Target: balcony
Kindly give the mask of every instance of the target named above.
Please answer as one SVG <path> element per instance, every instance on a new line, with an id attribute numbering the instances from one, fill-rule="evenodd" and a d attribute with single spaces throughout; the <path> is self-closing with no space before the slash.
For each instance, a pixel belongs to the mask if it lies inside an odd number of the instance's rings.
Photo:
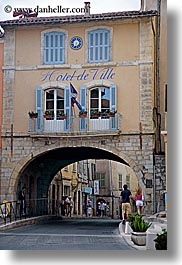
<path id="1" fill-rule="evenodd" d="M 28 125 L 28 132 L 31 133 L 64 133 L 93 132 L 101 132 L 106 131 L 121 130 L 121 121 L 122 115 L 118 113 L 117 113 L 112 117 L 102 116 L 98 117 L 92 116 L 94 117 L 81 117 L 77 116 L 65 117 L 61 119 L 57 119 L 53 117 L 44 118 L 42 115 L 42 117 L 34 118 L 29 118 Z"/>

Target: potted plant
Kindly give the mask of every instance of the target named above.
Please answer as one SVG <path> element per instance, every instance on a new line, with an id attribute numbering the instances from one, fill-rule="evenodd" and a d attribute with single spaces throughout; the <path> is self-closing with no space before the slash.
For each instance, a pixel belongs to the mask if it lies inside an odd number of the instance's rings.
<path id="1" fill-rule="evenodd" d="M 118 112 L 115 110 L 108 110 L 107 112 L 106 110 L 107 116 L 108 117 L 115 117 L 115 114 Z"/>
<path id="2" fill-rule="evenodd" d="M 157 238 L 155 240 L 154 238 L 155 246 L 156 250 L 167 250 L 167 233 L 166 229 L 162 229 L 162 233 L 161 234 L 157 234 Z"/>
<path id="3" fill-rule="evenodd" d="M 62 111 L 58 111 L 58 118 L 62 120 L 67 118 L 67 114 Z"/>
<path id="4" fill-rule="evenodd" d="M 28 113 L 30 118 L 33 119 L 33 118 L 37 118 L 38 117 L 38 113 L 33 111 L 32 111 Z"/>
<path id="5" fill-rule="evenodd" d="M 85 110 L 81 110 L 79 113 L 79 117 L 82 118 L 88 117 L 87 116 L 87 111 Z"/>
<path id="6" fill-rule="evenodd" d="M 92 118 L 96 118 L 100 117 L 100 113 L 101 114 L 98 110 L 91 110 L 91 116 Z"/>
<path id="7" fill-rule="evenodd" d="M 146 245 L 146 233 L 147 229 L 151 226 L 151 223 L 148 222 L 143 219 L 141 215 L 139 215 L 136 213 L 132 214 L 134 215 L 130 215 L 129 220 L 130 225 L 133 231 L 131 233 L 131 238 L 133 242 L 137 245 L 143 246 Z"/>
<path id="8" fill-rule="evenodd" d="M 45 117 L 43 118 L 50 119 L 53 117 L 53 111 L 47 110 L 46 110 L 43 116 Z"/>

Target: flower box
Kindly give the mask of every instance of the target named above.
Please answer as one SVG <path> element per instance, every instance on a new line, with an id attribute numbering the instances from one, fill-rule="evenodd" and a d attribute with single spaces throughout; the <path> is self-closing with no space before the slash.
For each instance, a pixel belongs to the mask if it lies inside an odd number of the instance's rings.
<path id="1" fill-rule="evenodd" d="M 43 117 L 47 119 L 51 119 L 53 116 L 50 114 L 44 114 Z"/>
<path id="2" fill-rule="evenodd" d="M 79 114 L 79 117 L 82 118 L 86 118 L 87 116 L 87 114 Z"/>
<path id="3" fill-rule="evenodd" d="M 113 113 L 114 114 L 110 113 L 109 113 L 108 112 L 107 117 L 115 117 L 115 114 Z"/>
<path id="4" fill-rule="evenodd" d="M 36 119 L 38 117 L 38 113 L 34 112 L 30 112 L 28 113 L 30 118 L 32 119 Z"/>

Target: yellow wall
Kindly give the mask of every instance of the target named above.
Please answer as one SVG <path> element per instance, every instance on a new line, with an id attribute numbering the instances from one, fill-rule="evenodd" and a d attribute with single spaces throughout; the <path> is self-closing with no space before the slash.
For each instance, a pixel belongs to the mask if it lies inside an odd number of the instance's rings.
<path id="1" fill-rule="evenodd" d="M 40 81 L 42 73 L 46 73 L 54 70 L 61 73 L 68 72 L 70 75 L 75 70 L 81 73 L 85 69 L 88 71 L 92 68 L 98 67 L 98 64 L 90 64 L 86 63 L 87 50 L 86 45 L 86 30 L 95 27 L 95 23 L 87 23 L 82 25 L 78 24 L 71 25 L 64 25 L 59 28 L 68 32 L 67 57 L 67 62 L 65 62 L 73 67 L 71 68 L 66 65 L 66 69 L 60 68 L 54 68 L 56 69 L 47 68 L 47 70 L 43 64 L 41 70 L 41 31 L 49 29 L 53 26 L 30 26 L 29 29 L 22 27 L 16 31 L 15 58 L 15 62 L 19 70 L 15 72 L 14 103 L 14 129 L 16 133 L 27 132 L 28 126 L 28 111 L 35 111 L 35 88 L 45 83 Z M 114 22 L 115 26 L 110 22 L 104 22 L 107 27 L 112 29 L 113 38 L 111 43 L 112 47 L 112 59 L 108 67 L 113 68 L 114 78 L 107 81 L 117 84 L 117 112 L 122 114 L 122 132 L 133 131 L 139 131 L 139 90 L 140 86 L 139 79 L 139 66 L 131 63 L 128 65 L 122 65 L 123 62 L 135 62 L 139 57 L 139 48 L 138 23 L 127 23 L 121 24 Z M 71 38 L 76 35 L 81 36 L 83 40 L 83 47 L 79 50 L 76 51 L 71 49 L 69 44 Z M 83 85 L 91 81 L 89 78 L 87 81 L 80 81 L 74 80 L 73 83 L 77 90 Z M 107 67 L 107 63 L 99 65 L 99 69 Z M 75 64 L 82 66 L 82 69 L 75 68 Z M 65 81 L 64 84 L 69 85 L 70 81 Z M 23 67 L 29 67 L 30 69 L 23 69 Z M 32 67 L 36 67 L 36 70 L 32 70 Z M 116 63 L 120 63 L 120 65 L 116 65 Z M 98 22 L 98 27 L 101 26 Z M 20 98 L 22 100 L 20 105 Z"/>

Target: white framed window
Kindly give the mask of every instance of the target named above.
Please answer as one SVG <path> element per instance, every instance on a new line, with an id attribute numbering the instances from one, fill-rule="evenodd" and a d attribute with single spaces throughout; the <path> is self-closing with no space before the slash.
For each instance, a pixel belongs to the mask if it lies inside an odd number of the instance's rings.
<path id="1" fill-rule="evenodd" d="M 88 34 L 88 62 L 106 62 L 110 61 L 110 31 L 106 29 L 94 29 L 96 30 L 89 31 Z"/>
<path id="2" fill-rule="evenodd" d="M 90 90 L 90 118 L 93 118 L 93 115 L 91 115 L 95 112 L 102 113 L 100 114 L 107 113 L 110 109 L 110 88 L 104 87 L 97 87 Z M 107 117 L 103 115 L 102 118 L 107 118 Z"/>
<path id="3" fill-rule="evenodd" d="M 61 64 L 65 63 L 65 36 L 63 32 L 51 31 L 53 32 L 48 32 L 44 33 L 44 64 Z"/>
<path id="4" fill-rule="evenodd" d="M 49 89 L 45 91 L 45 111 L 48 111 L 52 113 L 52 119 L 56 120 L 59 119 L 59 112 L 65 113 L 64 112 L 65 106 L 64 93 L 64 89 L 58 88 L 60 89 Z"/>

